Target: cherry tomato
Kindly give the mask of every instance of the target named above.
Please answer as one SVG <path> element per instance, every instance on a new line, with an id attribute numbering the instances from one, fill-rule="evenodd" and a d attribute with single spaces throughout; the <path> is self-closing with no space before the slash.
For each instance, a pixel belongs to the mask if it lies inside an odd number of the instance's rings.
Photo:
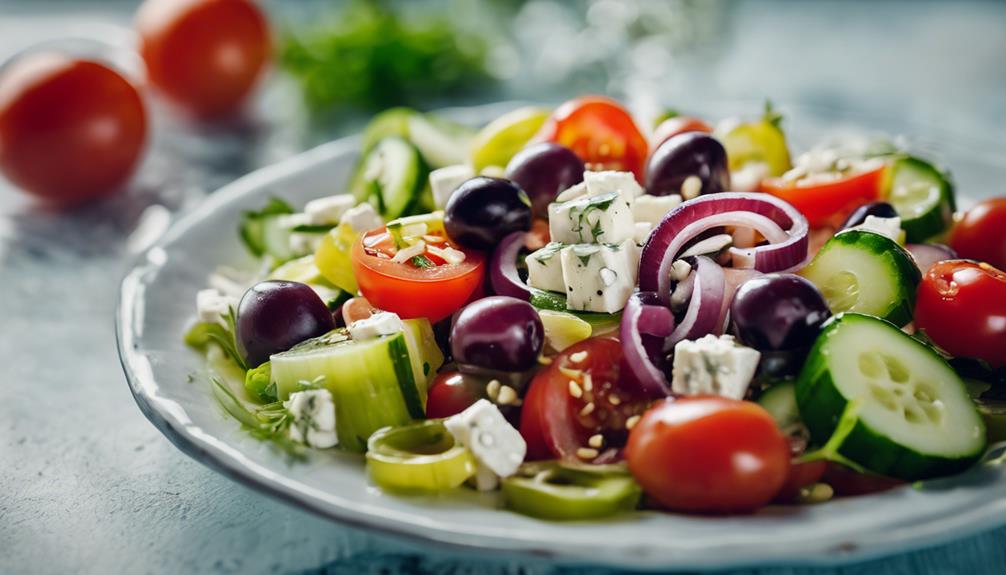
<path id="1" fill-rule="evenodd" d="M 961 260 L 946 260 L 932 265 L 926 273 L 918 289 L 914 320 L 916 327 L 923 331 L 937 345 L 952 355 L 982 359 L 995 367 L 1006 365 L 1006 273 L 987 264 Z"/>
<path id="2" fill-rule="evenodd" d="M 755 403 L 714 396 L 697 396 L 673 400 L 665 400 L 652 407 L 632 429 L 626 449 L 626 457 L 630 471 L 648 495 L 669 509 L 694 512 L 734 513 L 755 511 L 769 502 L 779 493 L 787 478 L 790 466 L 790 444 L 767 411 Z"/>
<path id="3" fill-rule="evenodd" d="M 619 375 L 622 356 L 621 344 L 616 339 L 602 337 L 585 340 L 569 348 L 554 358 L 550 365 L 535 376 L 525 396 L 521 414 L 520 431 L 528 445 L 528 456 L 531 460 L 556 458 L 584 462 L 610 461 L 619 458 L 627 436 L 627 422 L 632 416 L 641 414 L 647 407 L 648 401 L 621 387 Z M 602 440 L 600 444 L 591 444 L 591 438 L 599 434 Z"/>
<path id="4" fill-rule="evenodd" d="M 852 496 L 865 495 L 885 491 L 903 485 L 903 481 L 879 475 L 859 473 L 839 464 L 828 463 L 821 481 L 829 485 L 833 488 L 835 495 L 842 496 Z"/>
<path id="5" fill-rule="evenodd" d="M 431 384 L 428 394 L 426 409 L 427 418 L 440 418 L 449 417 L 463 411 L 480 399 L 484 397 L 486 383 L 474 376 L 454 371 L 449 371 L 438 374 Z"/>
<path id="6" fill-rule="evenodd" d="M 987 199 L 965 213 L 963 218 L 955 227 L 951 237 L 951 244 L 961 257 L 986 262 L 999 269 L 1006 269 L 1006 197 Z"/>
<path id="7" fill-rule="evenodd" d="M 448 316 L 467 302 L 482 283 L 485 269 L 484 256 L 481 252 L 461 248 L 445 237 L 438 245 L 460 250 L 465 253 L 465 260 L 459 263 L 449 264 L 431 254 L 426 255 L 434 267 L 419 267 L 410 261 L 400 263 L 391 261 L 396 249 L 389 233 L 382 227 L 369 232 L 354 244 L 351 255 L 354 272 L 360 292 L 376 308 L 396 313 L 403 318 L 427 317 L 434 323 Z"/>
<path id="8" fill-rule="evenodd" d="M 587 96 L 568 101 L 561 105 L 543 126 L 537 138 L 558 143 L 571 149 L 582 159 L 589 169 L 631 171 L 639 182 L 643 181 L 648 148 L 647 142 L 629 113 L 617 101 L 599 96 Z"/>
<path id="9" fill-rule="evenodd" d="M 270 58 L 271 47 L 267 21 L 261 10 L 250 0 L 146 0 L 137 13 L 137 28 L 141 38 L 140 52 L 146 63 L 150 82 L 175 104 L 202 118 L 220 117 L 234 112 L 250 94 Z"/>
<path id="10" fill-rule="evenodd" d="M 759 190 L 780 198 L 790 203 L 806 216 L 811 226 L 839 225 L 853 209 L 865 203 L 875 200 L 879 197 L 885 167 L 880 166 L 864 172 L 834 180 L 821 182 L 813 180 L 801 179 L 794 182 L 786 182 L 780 178 L 769 178 L 762 181 Z"/>
<path id="11" fill-rule="evenodd" d="M 0 168 L 15 185 L 50 202 L 67 205 L 106 195 L 115 191 L 128 180 L 140 160 L 147 135 L 147 120 L 143 102 L 136 88 L 119 73 L 101 63 L 78 59 L 55 53 L 38 53 L 22 57 L 0 76 Z"/>
<path id="12" fill-rule="evenodd" d="M 675 116 L 660 123 L 655 130 L 651 138 L 652 149 L 656 149 L 664 142 L 676 135 L 687 132 L 696 131 L 712 134 L 713 128 L 704 121 L 698 118 L 686 116 Z"/>

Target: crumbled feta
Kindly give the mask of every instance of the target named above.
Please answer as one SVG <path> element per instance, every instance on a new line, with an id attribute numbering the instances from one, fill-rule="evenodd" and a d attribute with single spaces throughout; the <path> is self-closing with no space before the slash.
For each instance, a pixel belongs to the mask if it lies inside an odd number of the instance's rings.
<path id="1" fill-rule="evenodd" d="M 211 288 L 202 290 L 197 293 L 197 313 L 199 321 L 209 323 L 221 321 L 229 312 L 230 307 L 236 306 L 237 302 L 234 298 L 222 294 L 216 289 Z"/>
<path id="2" fill-rule="evenodd" d="M 340 224 L 348 224 L 355 232 L 360 233 L 380 227 L 384 222 L 370 203 L 362 203 L 354 207 L 349 209 L 340 217 Z"/>
<path id="3" fill-rule="evenodd" d="M 758 191 L 761 181 L 769 176 L 769 167 L 767 163 L 751 161 L 744 164 L 739 170 L 732 172 L 730 178 L 732 191 L 743 192 L 754 192 Z"/>
<path id="4" fill-rule="evenodd" d="M 426 245 L 423 240 L 419 240 L 414 244 L 398 250 L 391 261 L 398 263 L 404 263 L 419 255 L 423 255 L 426 250 Z"/>
<path id="5" fill-rule="evenodd" d="M 634 225 L 635 229 L 633 239 L 637 244 L 642 245 L 648 238 L 653 228 L 651 223 L 643 221 L 637 221 Z"/>
<path id="6" fill-rule="evenodd" d="M 430 253 L 444 260 L 448 264 L 457 264 L 465 261 L 466 257 L 464 252 L 451 247 L 450 246 L 438 247 L 434 245 L 427 245 L 426 249 Z"/>
<path id="7" fill-rule="evenodd" d="M 586 196 L 587 196 L 587 190 L 585 182 L 580 182 L 568 188 L 556 196 L 556 202 L 560 203 L 565 202 Z"/>
<path id="8" fill-rule="evenodd" d="M 528 272 L 528 284 L 532 287 L 548 291 L 565 292 L 565 285 L 563 279 L 561 258 L 559 253 L 566 245 L 556 242 L 552 242 L 528 255 L 525 260 Z"/>
<path id="9" fill-rule="evenodd" d="M 620 194 L 630 204 L 638 197 L 642 195 L 644 191 L 631 172 L 617 171 L 586 171 L 583 176 L 588 196 L 596 196 L 616 192 Z"/>
<path id="10" fill-rule="evenodd" d="M 733 245 L 733 236 L 729 234 L 717 234 L 696 242 L 678 256 L 680 258 L 684 258 L 702 255 L 714 255 Z"/>
<path id="11" fill-rule="evenodd" d="M 439 208 L 444 208 L 447 202 L 456 189 L 463 183 L 476 175 L 472 167 L 466 164 L 461 164 L 445 167 L 434 170 L 430 172 L 429 179 L 433 195 L 435 205 Z"/>
<path id="12" fill-rule="evenodd" d="M 597 196 L 579 198 L 568 202 L 551 204 L 548 209 L 550 234 L 553 241 L 570 244 L 581 243 L 603 243 L 618 244 L 634 237 L 635 227 L 630 205 L 619 193 L 613 192 Z"/>
<path id="13" fill-rule="evenodd" d="M 737 344 L 731 335 L 716 336 L 709 334 L 697 340 L 686 340 L 679 342 L 675 345 L 672 373 L 672 390 L 676 393 L 684 395 L 712 394 L 737 399 L 743 399 L 757 368 L 760 356 L 758 351 Z"/>
<path id="14" fill-rule="evenodd" d="M 462 412 L 444 420 L 444 425 L 458 444 L 469 449 L 478 463 L 479 470 L 476 475 L 477 485 L 481 490 L 495 488 L 494 477 L 509 477 L 516 473 L 526 454 L 527 446 L 521 434 L 507 422 L 497 406 L 485 399 L 480 399 Z"/>
<path id="15" fill-rule="evenodd" d="M 308 202 L 305 207 L 305 213 L 308 217 L 311 224 L 316 225 L 325 225 L 329 224 L 334 225 L 338 223 L 345 212 L 354 206 L 355 200 L 352 195 L 342 194 L 315 199 Z"/>
<path id="16" fill-rule="evenodd" d="M 636 285 L 639 254 L 638 248 L 630 238 L 619 245 L 605 244 L 578 244 L 563 248 L 560 253 L 567 305 L 570 310 L 612 313 L 622 310 Z"/>
<path id="17" fill-rule="evenodd" d="M 336 432 L 336 424 L 335 407 L 331 393 L 326 389 L 314 389 L 291 393 L 288 400 L 283 404 L 289 413 L 292 420 L 289 429 L 290 440 L 316 448 L 329 448 L 338 444 L 338 438 Z"/>
<path id="18" fill-rule="evenodd" d="M 868 215 L 863 223 L 847 229 L 858 230 L 872 232 L 889 238 L 896 242 L 900 242 L 902 238 L 903 232 L 901 228 L 901 217 L 883 218 L 871 215 Z"/>
<path id="19" fill-rule="evenodd" d="M 404 324 L 398 315 L 392 312 L 378 311 L 369 317 L 355 321 L 348 327 L 350 335 L 353 340 L 364 340 L 386 335 L 390 335 L 404 331 Z"/>
<path id="20" fill-rule="evenodd" d="M 664 217 L 668 213 L 680 204 L 682 200 L 680 195 L 674 194 L 662 196 L 657 196 L 646 194 L 636 198 L 632 207 L 632 212 L 636 222 L 646 222 L 655 227 Z"/>

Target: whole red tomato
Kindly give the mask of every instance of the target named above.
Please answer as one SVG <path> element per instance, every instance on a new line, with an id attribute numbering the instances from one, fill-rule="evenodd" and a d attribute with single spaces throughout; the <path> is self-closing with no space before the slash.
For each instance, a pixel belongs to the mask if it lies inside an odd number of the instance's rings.
<path id="1" fill-rule="evenodd" d="M 1006 269 L 1006 197 L 987 199 L 978 204 L 966 213 L 962 219 L 955 227 L 951 237 L 951 244 L 961 257 L 986 262 L 999 269 Z"/>
<path id="2" fill-rule="evenodd" d="M 995 367 L 1006 365 L 1006 274 L 988 264 L 962 260 L 947 260 L 932 265 L 926 273 L 918 289 L 914 320 L 916 326 L 926 334 L 932 341 L 952 355 L 983 359 Z"/>
<path id="3" fill-rule="evenodd" d="M 147 133 L 147 120 L 144 106 L 138 90 L 118 72 L 99 62 L 74 58 L 56 53 L 37 53 L 22 57 L 0 75 L 0 169 L 15 185 L 50 202 L 67 205 L 110 194 L 126 182 L 134 171 L 142 155 Z"/>
<path id="4" fill-rule="evenodd" d="M 597 96 L 586 96 L 568 101 L 558 107 L 541 129 L 536 139 L 555 142 L 569 148 L 581 158 L 590 170 L 616 170 L 633 172 L 637 180 L 642 183 L 649 145 L 628 111 L 617 102 L 609 98 Z"/>
<path id="5" fill-rule="evenodd" d="M 652 407 L 632 429 L 626 449 L 626 458 L 631 472 L 647 494 L 655 501 L 672 510 L 707 513 L 741 513 L 754 511 L 770 502 L 780 491 L 789 475 L 791 452 L 789 442 L 768 412 L 755 403 L 714 396 L 696 396 L 673 400 L 665 400 Z"/>
<path id="6" fill-rule="evenodd" d="M 141 38 L 141 54 L 146 63 L 150 82 L 175 104 L 202 118 L 214 118 L 234 113 L 250 94 L 270 58 L 271 44 L 267 20 L 256 4 L 250 0 L 146 0 L 137 13 L 137 28 Z"/>

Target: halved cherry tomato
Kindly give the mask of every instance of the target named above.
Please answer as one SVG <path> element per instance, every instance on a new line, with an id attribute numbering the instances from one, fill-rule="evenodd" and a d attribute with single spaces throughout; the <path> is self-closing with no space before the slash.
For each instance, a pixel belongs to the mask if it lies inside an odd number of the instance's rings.
<path id="1" fill-rule="evenodd" d="M 675 116 L 660 123 L 654 131 L 651 140 L 651 149 L 655 149 L 672 137 L 679 134 L 694 131 L 709 133 L 713 133 L 713 127 L 704 121 L 698 118 L 687 116 Z"/>
<path id="2" fill-rule="evenodd" d="M 445 371 L 437 375 L 430 385 L 426 407 L 426 417 L 431 418 L 444 418 L 460 413 L 479 400 L 486 396 L 486 382 L 476 376 L 455 371 Z"/>
<path id="3" fill-rule="evenodd" d="M 369 231 L 354 244 L 351 256 L 354 271 L 361 294 L 376 308 L 396 313 L 403 318 L 427 317 L 434 323 L 448 316 L 463 305 L 482 283 L 485 267 L 483 253 L 464 249 L 454 244 L 445 237 L 438 245 L 463 251 L 466 257 L 464 261 L 454 264 L 448 264 L 430 254 L 425 257 L 432 267 L 421 267 L 410 261 L 400 263 L 391 260 L 397 250 L 389 233 L 384 227 Z"/>
<path id="4" fill-rule="evenodd" d="M 806 216 L 812 227 L 840 224 L 851 211 L 860 205 L 875 200 L 879 197 L 885 168 L 881 165 L 864 172 L 830 181 L 818 181 L 819 175 L 811 175 L 812 180 L 799 179 L 794 182 L 787 182 L 780 178 L 771 178 L 763 180 L 760 186 L 760 191 L 776 196 L 790 203 Z"/>
<path id="5" fill-rule="evenodd" d="M 979 263 L 963 260 L 946 260 L 932 265 L 926 273 L 918 289 L 914 320 L 917 328 L 923 331 L 936 344 L 952 355 L 982 359 L 995 367 L 1006 365 L 1006 272 L 1001 271 L 984 262 Z"/>
<path id="6" fill-rule="evenodd" d="M 626 458 L 631 472 L 649 496 L 669 509 L 694 512 L 733 513 L 754 511 L 770 502 L 780 491 L 788 476 L 791 455 L 790 444 L 768 412 L 756 403 L 714 396 L 696 396 L 662 401 L 652 407 L 632 429 L 626 449 Z"/>
<path id="7" fill-rule="evenodd" d="M 999 269 L 1006 269 L 1006 196 L 985 200 L 966 212 L 963 218 L 955 227 L 951 237 L 951 244 L 961 257 L 986 262 Z"/>
<path id="8" fill-rule="evenodd" d="M 573 150 L 587 165 L 588 169 L 631 171 L 641 183 L 644 177 L 644 169 L 648 151 L 647 141 L 628 112 L 615 100 L 598 96 L 587 96 L 568 101 L 558 107 L 539 132 L 535 139 L 556 142 Z"/>
<path id="9" fill-rule="evenodd" d="M 141 38 L 140 52 L 146 64 L 151 83 L 176 104 L 202 118 L 217 117 L 234 113 L 251 92 L 270 58 L 271 46 L 268 24 L 262 12 L 252 0 L 146 0 L 137 13 L 137 28 Z"/>
<path id="10" fill-rule="evenodd" d="M 645 410 L 650 402 L 619 386 L 622 354 L 621 344 L 616 339 L 600 337 L 585 340 L 568 348 L 534 378 L 525 397 L 521 415 L 520 432 L 528 443 L 528 459 L 545 459 L 554 458 L 583 462 L 608 462 L 619 459 L 628 434 L 627 421 Z M 601 444 L 591 444 L 591 437 L 601 435 Z"/>
<path id="11" fill-rule="evenodd" d="M 113 192 L 128 180 L 140 160 L 147 136 L 147 120 L 144 105 L 137 89 L 119 73 L 101 63 L 70 58 L 59 53 L 40 53 L 24 56 L 9 66 L 0 77 L 0 169 L 15 185 L 48 201 L 64 205 L 75 204 Z"/>

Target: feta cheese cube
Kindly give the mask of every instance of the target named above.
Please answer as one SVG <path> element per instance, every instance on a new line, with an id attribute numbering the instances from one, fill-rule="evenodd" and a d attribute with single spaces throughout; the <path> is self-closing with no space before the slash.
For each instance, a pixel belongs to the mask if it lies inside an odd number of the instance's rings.
<path id="1" fill-rule="evenodd" d="M 634 237 L 635 228 L 630 204 L 617 192 L 590 197 L 584 197 L 562 203 L 553 203 L 548 208 L 550 233 L 552 241 L 569 244 L 584 243 L 598 243 L 619 244 Z"/>
<path id="2" fill-rule="evenodd" d="M 361 319 L 354 322 L 348 327 L 350 335 L 353 340 L 361 340 L 370 339 L 385 335 L 391 335 L 400 332 L 404 330 L 404 324 L 398 315 L 391 312 L 380 311 L 367 318 Z"/>
<path id="3" fill-rule="evenodd" d="M 294 392 L 290 394 L 289 399 L 282 404 L 288 411 L 292 419 L 289 429 L 290 440 L 316 448 L 329 448 L 338 444 L 338 438 L 336 432 L 336 420 L 334 403 L 331 393 L 326 389 L 317 389 Z"/>
<path id="4" fill-rule="evenodd" d="M 559 252 L 566 246 L 557 242 L 552 242 L 528 255 L 525 260 L 528 271 L 528 284 L 532 287 L 548 291 L 565 292 L 565 285 L 563 280 L 561 259 Z"/>
<path id="5" fill-rule="evenodd" d="M 871 215 L 868 215 L 863 223 L 847 229 L 852 229 L 872 232 L 889 238 L 896 242 L 901 242 L 903 237 L 903 232 L 901 228 L 901 221 L 900 217 L 883 218 Z"/>
<path id="6" fill-rule="evenodd" d="M 675 346 L 672 373 L 672 390 L 676 393 L 684 395 L 711 394 L 737 399 L 743 399 L 754 375 L 760 358 L 758 351 L 737 344 L 731 335 L 716 336 L 711 334 L 694 341 L 686 340 L 680 342 Z"/>
<path id="7" fill-rule="evenodd" d="M 352 195 L 347 194 L 343 194 L 315 199 L 308 202 L 305 207 L 305 213 L 308 217 L 311 224 L 316 225 L 325 225 L 329 224 L 334 225 L 338 223 L 345 212 L 354 206 L 355 200 Z"/>
<path id="8" fill-rule="evenodd" d="M 340 224 L 347 224 L 357 233 L 365 232 L 382 226 L 384 222 L 370 203 L 362 203 L 348 210 L 340 217 Z"/>
<path id="9" fill-rule="evenodd" d="M 681 195 L 673 194 L 662 196 L 657 196 L 646 194 L 635 198 L 632 208 L 632 213 L 636 222 L 646 222 L 655 227 L 666 215 L 681 203 Z"/>
<path id="10" fill-rule="evenodd" d="M 644 191 L 631 172 L 613 171 L 588 171 L 584 171 L 584 183 L 587 191 L 587 195 L 591 197 L 615 192 L 620 194 L 625 200 L 631 203 L 638 197 L 642 195 Z"/>
<path id="11" fill-rule="evenodd" d="M 491 488 L 495 486 L 488 477 L 489 473 L 497 477 L 508 477 L 514 475 L 523 461 L 527 450 L 526 443 L 518 431 L 508 423 L 497 406 L 485 399 L 480 399 L 462 412 L 446 419 L 444 425 L 458 444 L 470 449 L 480 468 L 476 476 L 478 487 Z"/>
<path id="12" fill-rule="evenodd" d="M 439 208 L 444 208 L 447 202 L 458 186 L 476 175 L 472 167 L 466 164 L 461 164 L 444 167 L 434 170 L 430 173 L 429 178 L 435 205 Z"/>
<path id="13" fill-rule="evenodd" d="M 196 300 L 197 304 L 197 315 L 200 322 L 219 322 L 228 314 L 231 306 L 237 306 L 237 301 L 233 298 L 222 294 L 216 289 L 211 288 L 198 291 Z"/>
<path id="14" fill-rule="evenodd" d="M 568 309 L 573 310 L 612 313 L 622 310 L 636 285 L 638 267 L 639 251 L 633 240 L 629 239 L 619 245 L 603 244 L 578 244 L 563 248 L 560 253 Z"/>
<path id="15" fill-rule="evenodd" d="M 583 181 L 568 188 L 556 196 L 556 202 L 562 203 L 582 197 L 588 196 L 586 185 Z"/>

